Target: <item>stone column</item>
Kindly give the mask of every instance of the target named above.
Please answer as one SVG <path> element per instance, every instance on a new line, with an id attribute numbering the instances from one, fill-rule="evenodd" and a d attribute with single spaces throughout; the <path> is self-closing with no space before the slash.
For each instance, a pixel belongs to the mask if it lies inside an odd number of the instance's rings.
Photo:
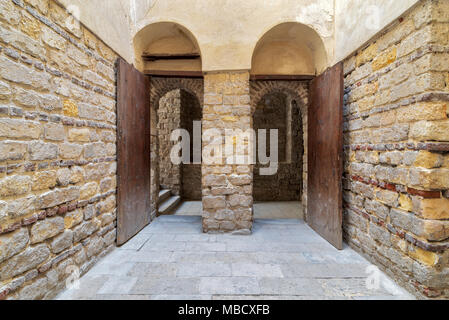
<path id="1" fill-rule="evenodd" d="M 203 232 L 231 232 L 243 234 L 251 232 L 253 215 L 252 207 L 253 203 L 252 190 L 253 184 L 252 167 L 250 163 L 245 164 L 239 163 L 230 165 L 224 154 L 215 159 L 222 160 L 211 163 L 205 163 L 204 156 L 211 149 L 211 141 L 205 136 L 210 129 L 215 129 L 224 134 L 227 129 L 245 131 L 252 128 L 252 121 L 249 91 L 249 72 L 226 72 L 206 74 L 204 78 L 204 90 L 203 129 L 203 155 L 202 174 Z M 248 142 L 233 138 L 233 144 L 235 149 L 244 145 L 245 149 L 243 153 L 248 154 Z M 226 140 L 223 135 L 222 141 L 217 144 L 221 146 L 224 153 Z"/>

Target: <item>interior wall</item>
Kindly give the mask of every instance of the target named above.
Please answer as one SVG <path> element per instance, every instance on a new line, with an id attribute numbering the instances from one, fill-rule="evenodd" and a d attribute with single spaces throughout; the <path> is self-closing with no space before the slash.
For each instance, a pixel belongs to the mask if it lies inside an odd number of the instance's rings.
<path id="1" fill-rule="evenodd" d="M 176 22 L 186 27 L 198 38 L 198 42 L 205 60 L 203 70 L 208 71 L 216 70 L 249 69 L 251 65 L 251 58 L 256 44 L 265 32 L 274 26 L 284 22 L 300 22 L 314 29 L 323 40 L 329 60 L 328 65 L 332 65 L 346 57 L 356 50 L 378 32 L 418 2 L 420 0 L 403 0 L 399 1 L 381 0 L 362 0 L 344 1 L 322 0 L 317 1 L 305 0 L 274 0 L 270 1 L 250 0 L 244 2 L 237 0 L 204 1 L 200 0 L 190 1 L 189 6 L 180 0 L 100 0 L 94 1 L 72 0 L 58 0 L 67 8 L 75 6 L 79 13 L 79 19 L 106 43 L 129 62 L 134 62 L 135 54 L 132 43 L 136 34 L 148 24 L 165 21 Z M 30 1 L 29 2 L 47 3 L 47 1 Z M 98 11 L 106 14 L 98 15 Z"/>
<path id="2" fill-rule="evenodd" d="M 419 2 L 419 0 L 402 0 L 398 1 L 378 0 L 355 0 L 350 1 L 335 1 L 335 52 L 334 63 L 340 61 L 361 47 L 374 36 Z"/>

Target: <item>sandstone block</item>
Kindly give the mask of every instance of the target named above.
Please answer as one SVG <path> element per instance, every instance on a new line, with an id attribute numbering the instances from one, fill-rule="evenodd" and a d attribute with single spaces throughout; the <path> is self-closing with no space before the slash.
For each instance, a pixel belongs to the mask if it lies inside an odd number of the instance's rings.
<path id="1" fill-rule="evenodd" d="M 421 200 L 421 212 L 422 216 L 426 219 L 432 219 L 436 220 L 449 219 L 449 199 L 443 198 L 438 199 L 425 199 Z"/>
<path id="2" fill-rule="evenodd" d="M 12 61 L 4 57 L 0 57 L 0 76 L 5 79 L 20 84 L 29 85 L 35 88 L 40 89 L 50 89 L 51 87 L 50 78 L 51 80 L 51 75 L 43 72 L 39 72 Z"/>
<path id="3" fill-rule="evenodd" d="M 75 184 L 84 181 L 84 169 L 81 167 L 72 167 L 71 172 L 70 183 Z"/>
<path id="4" fill-rule="evenodd" d="M 56 141 L 60 141 L 64 140 L 65 136 L 65 132 L 64 127 L 63 125 L 55 124 L 46 124 L 44 130 L 45 138 L 49 140 Z"/>
<path id="5" fill-rule="evenodd" d="M 57 217 L 47 218 L 45 220 L 39 221 L 33 225 L 30 232 L 31 234 L 31 243 L 33 244 L 38 243 L 55 236 L 64 231 L 64 218 L 57 216 Z"/>
<path id="6" fill-rule="evenodd" d="M 30 284 L 25 285 L 19 292 L 18 295 L 18 299 L 21 300 L 36 300 L 43 299 L 44 297 L 48 292 L 47 286 L 48 282 L 47 278 L 43 277 L 38 279 L 34 281 Z"/>
<path id="7" fill-rule="evenodd" d="M 34 175 L 33 180 L 32 190 L 35 191 L 39 190 L 43 190 L 55 187 L 57 183 L 56 178 L 56 172 L 54 171 L 42 171 L 44 172 L 39 172 Z"/>
<path id="8" fill-rule="evenodd" d="M 77 117 L 78 115 L 78 106 L 73 101 L 69 100 L 64 100 L 63 107 L 64 116 L 65 115 L 71 117 Z"/>
<path id="9" fill-rule="evenodd" d="M 66 42 L 65 39 L 49 28 L 45 26 L 42 30 L 42 38 L 43 42 L 47 44 L 51 47 L 60 50 L 65 50 L 66 46 Z"/>
<path id="10" fill-rule="evenodd" d="M 34 139 L 38 139 L 41 133 L 41 128 L 38 122 L 34 122 L 21 120 L 11 119 L 0 119 L 0 137 L 13 138 L 18 138 L 27 139 L 25 138 Z"/>
<path id="11" fill-rule="evenodd" d="M 83 221 L 84 215 L 82 210 L 80 209 L 78 209 L 67 213 L 64 218 L 64 220 L 65 228 L 68 229 L 73 228 L 73 227 L 78 225 Z"/>
<path id="12" fill-rule="evenodd" d="M 83 149 L 82 145 L 69 143 L 64 143 L 59 146 L 59 149 L 61 158 L 66 159 L 78 159 L 81 154 Z"/>
<path id="13" fill-rule="evenodd" d="M 419 189 L 430 189 L 443 190 L 449 188 L 449 169 L 435 169 L 415 168 L 411 168 L 409 174 L 410 186 L 415 187 Z"/>
<path id="14" fill-rule="evenodd" d="M 82 186 L 80 192 L 80 199 L 85 200 L 89 199 L 96 195 L 98 191 L 98 184 L 95 182 L 90 182 L 92 183 L 88 183 Z"/>
<path id="15" fill-rule="evenodd" d="M 207 186 L 225 186 L 227 183 L 226 175 L 208 175 L 204 177 L 204 185 Z"/>
<path id="16" fill-rule="evenodd" d="M 411 138 L 422 141 L 449 141 L 449 120 L 445 121 L 422 121 L 412 124 L 411 127 L 410 134 Z"/>
<path id="17" fill-rule="evenodd" d="M 86 238 L 91 235 L 98 230 L 100 226 L 99 221 L 98 221 L 94 219 L 92 220 L 86 221 L 74 228 L 74 243 L 76 243 Z"/>
<path id="18" fill-rule="evenodd" d="M 0 263 L 6 260 L 15 255 L 21 251 L 25 248 L 29 241 L 29 236 L 27 228 L 21 228 L 13 232 L 2 235 L 0 235 Z"/>
<path id="19" fill-rule="evenodd" d="M 102 142 L 95 142 L 97 143 L 88 144 L 84 146 L 84 158 L 88 159 L 91 158 L 98 158 L 105 157 L 107 154 L 106 145 Z"/>
<path id="20" fill-rule="evenodd" d="M 30 159 L 34 161 L 49 160 L 56 159 L 58 156 L 58 147 L 56 144 L 40 142 L 41 141 L 34 141 L 29 144 L 29 147 Z"/>
<path id="21" fill-rule="evenodd" d="M 57 171 L 57 182 L 59 186 L 67 186 L 70 184 L 72 173 L 70 169 L 66 168 L 62 168 Z"/>
<path id="22" fill-rule="evenodd" d="M 249 175 L 230 175 L 228 178 L 230 182 L 234 185 L 238 185 L 237 186 L 249 184 L 252 182 L 252 177 Z"/>
<path id="23" fill-rule="evenodd" d="M 71 230 L 65 230 L 63 233 L 53 239 L 50 244 L 51 251 L 56 254 L 57 254 L 68 248 L 72 245 L 73 241 L 73 231 Z"/>
<path id="24" fill-rule="evenodd" d="M 79 187 L 71 187 L 63 189 L 57 189 L 43 194 L 39 196 L 38 203 L 38 208 L 43 209 L 54 207 L 61 204 L 75 200 L 79 198 L 80 192 Z"/>
<path id="25" fill-rule="evenodd" d="M 1 81 L 0 82 L 0 100 L 6 100 L 10 97 L 12 92 L 11 89 L 10 85 L 8 83 Z"/>
<path id="26" fill-rule="evenodd" d="M 25 143 L 13 141 L 0 141 L 0 161 L 11 160 L 19 160 L 23 159 L 27 151 L 27 144 Z"/>
<path id="27" fill-rule="evenodd" d="M 102 250 L 104 246 L 104 240 L 100 237 L 93 237 L 89 242 L 86 249 L 87 249 L 86 252 L 88 258 L 90 258 L 99 254 Z"/>
<path id="28" fill-rule="evenodd" d="M 0 280 L 6 280 L 23 273 L 29 270 L 33 269 L 45 261 L 50 256 L 50 251 L 48 247 L 44 244 L 39 245 L 34 247 L 29 247 L 24 251 L 8 260 L 0 267 Z"/>
<path id="29" fill-rule="evenodd" d="M 31 176 L 21 176 L 17 175 L 15 176 L 7 177 L 7 178 L 0 180 L 0 196 L 6 197 L 11 196 L 18 195 L 22 195 L 30 191 L 31 183 Z"/>
<path id="30" fill-rule="evenodd" d="M 204 209 L 218 209 L 225 208 L 226 206 L 226 201 L 224 196 L 206 196 L 208 197 L 203 197 L 203 201 L 202 199 Z"/>
<path id="31" fill-rule="evenodd" d="M 69 130 L 68 137 L 69 141 L 74 142 L 89 142 L 90 140 L 90 133 L 89 129 L 86 128 L 80 129 L 73 128 Z"/>
<path id="32" fill-rule="evenodd" d="M 12 218 L 17 219 L 25 216 L 33 212 L 36 208 L 36 197 L 32 195 L 26 197 L 11 201 L 8 204 L 7 210 L 7 214 Z"/>

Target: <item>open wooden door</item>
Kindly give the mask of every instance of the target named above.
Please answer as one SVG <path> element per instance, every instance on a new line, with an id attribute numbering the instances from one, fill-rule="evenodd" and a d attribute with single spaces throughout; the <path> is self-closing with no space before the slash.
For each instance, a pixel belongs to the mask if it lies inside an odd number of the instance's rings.
<path id="1" fill-rule="evenodd" d="M 307 213 L 307 221 L 310 226 L 325 239 L 338 249 L 342 249 L 342 181 L 343 165 L 342 161 L 343 149 L 342 118 L 343 110 L 343 93 L 344 89 L 343 78 L 343 64 L 339 63 L 311 81 L 310 92 L 311 99 L 308 114 L 308 161 L 307 202 L 308 206 Z"/>
<path id="2" fill-rule="evenodd" d="M 117 90 L 117 128 L 118 132 L 117 147 L 118 164 L 117 166 L 118 186 L 117 207 L 117 244 L 122 245 L 149 223 L 151 210 L 150 203 L 150 114 L 149 79 L 124 60 L 119 59 L 118 63 Z"/>

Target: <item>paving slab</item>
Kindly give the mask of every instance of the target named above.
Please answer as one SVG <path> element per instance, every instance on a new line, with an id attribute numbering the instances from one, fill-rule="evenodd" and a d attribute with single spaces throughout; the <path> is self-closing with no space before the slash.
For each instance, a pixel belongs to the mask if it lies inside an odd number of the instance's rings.
<path id="1" fill-rule="evenodd" d="M 158 217 L 125 245 L 115 249 L 97 263 L 79 280 L 79 289 L 71 288 L 61 293 L 56 299 L 99 299 L 106 300 L 125 299 L 186 300 L 233 299 L 272 299 L 295 300 L 313 299 L 338 300 L 372 300 L 377 299 L 400 300 L 415 298 L 382 273 L 379 287 L 373 289 L 367 282 L 371 264 L 364 258 L 346 245 L 342 251 L 337 250 L 320 237 L 301 220 L 281 220 L 271 219 L 255 220 L 252 235 L 240 236 L 225 234 L 203 234 L 201 228 L 201 217 L 187 215 Z M 180 208 L 189 211 L 194 206 L 197 211 L 200 206 L 191 204 Z"/>

